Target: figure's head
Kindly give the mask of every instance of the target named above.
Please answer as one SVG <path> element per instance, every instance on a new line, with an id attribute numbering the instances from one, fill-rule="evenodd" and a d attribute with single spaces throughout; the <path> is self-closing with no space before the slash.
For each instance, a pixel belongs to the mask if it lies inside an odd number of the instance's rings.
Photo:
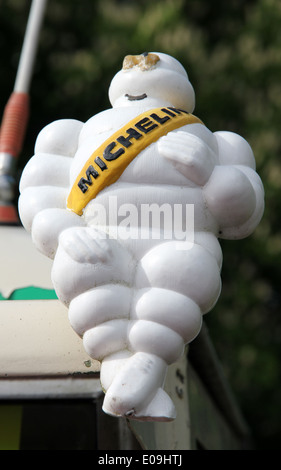
<path id="1" fill-rule="evenodd" d="M 123 62 L 123 68 L 114 76 L 109 89 L 109 98 L 113 107 L 125 106 L 135 102 L 145 100 L 149 101 L 157 106 L 165 106 L 169 105 L 192 112 L 195 105 L 195 96 L 194 91 L 187 74 L 181 63 L 169 55 L 162 53 L 142 53 L 144 54 L 133 56 L 126 56 Z"/>

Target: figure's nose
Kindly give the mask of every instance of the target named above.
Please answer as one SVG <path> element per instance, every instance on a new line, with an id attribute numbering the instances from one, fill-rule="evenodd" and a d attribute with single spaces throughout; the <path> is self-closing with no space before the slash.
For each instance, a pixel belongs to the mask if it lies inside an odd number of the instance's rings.
<path id="1" fill-rule="evenodd" d="M 158 55 L 151 53 L 142 53 L 144 54 L 136 55 L 129 55 L 124 58 L 123 65 L 123 70 L 127 70 L 132 68 L 135 67 L 139 67 L 142 71 L 146 71 L 149 70 L 155 66 L 156 64 L 160 59 Z"/>

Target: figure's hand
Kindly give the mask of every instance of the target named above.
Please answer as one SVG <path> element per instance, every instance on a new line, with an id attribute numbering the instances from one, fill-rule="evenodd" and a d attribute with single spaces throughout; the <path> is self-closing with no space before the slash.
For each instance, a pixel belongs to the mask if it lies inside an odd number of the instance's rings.
<path id="1" fill-rule="evenodd" d="M 158 140 L 158 149 L 161 154 L 173 163 L 176 168 L 187 178 L 199 186 L 204 186 L 208 180 L 214 168 L 216 160 L 216 156 L 212 150 L 201 138 L 183 131 L 176 132 L 172 132 Z"/>
<path id="2" fill-rule="evenodd" d="M 106 263 L 113 257 L 111 246 L 106 239 L 106 234 L 99 231 L 93 228 L 73 228 L 64 231 L 61 235 L 59 240 L 62 247 L 71 258 L 77 262 L 82 263 L 89 263 L 93 264 L 98 263 Z"/>
<path id="3" fill-rule="evenodd" d="M 90 227 L 72 227 L 63 231 L 59 237 L 59 245 L 55 260 L 55 275 L 53 271 L 53 280 L 56 279 L 57 285 L 68 284 L 67 278 L 71 278 L 70 285 L 65 289 L 68 290 L 71 283 L 75 283 L 75 290 L 80 289 L 81 285 L 81 275 L 84 280 L 82 283 L 85 288 L 85 282 L 91 289 L 95 286 L 116 281 L 131 285 L 134 275 L 136 267 L 136 261 L 132 255 L 116 238 L 112 238 L 100 228 Z M 81 263 L 85 268 L 84 274 L 82 275 L 78 264 L 75 266 L 72 262 Z M 71 265 L 75 272 L 69 271 Z"/>

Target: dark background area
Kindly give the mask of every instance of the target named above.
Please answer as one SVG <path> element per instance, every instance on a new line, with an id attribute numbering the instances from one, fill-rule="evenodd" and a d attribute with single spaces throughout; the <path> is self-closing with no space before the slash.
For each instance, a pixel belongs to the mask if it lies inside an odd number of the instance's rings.
<path id="1" fill-rule="evenodd" d="M 279 0 L 235 0 L 210 2 L 206 0 L 140 0 L 136 1 L 122 0 L 49 0 L 46 13 L 30 92 L 31 112 L 24 145 L 18 163 L 18 179 L 25 164 L 32 155 L 36 136 L 47 123 L 62 118 L 73 118 L 85 121 L 98 112 L 110 106 L 108 98 L 108 88 L 113 75 L 120 69 L 124 55 L 153 51 L 165 52 L 175 57 L 185 66 L 196 93 L 196 105 L 195 112 L 212 131 L 223 130 L 234 131 L 245 137 L 252 147 L 256 158 L 257 168 L 265 186 L 266 208 L 262 221 L 252 236 L 242 241 L 222 241 L 224 260 L 222 272 L 223 288 L 221 296 L 214 310 L 205 317 L 212 339 L 228 380 L 255 439 L 257 450 L 279 450 L 281 437 L 280 348 L 281 329 L 280 314 L 281 303 L 280 288 L 281 260 L 280 214 L 281 204 L 281 143 L 279 127 L 281 120 L 281 4 Z M 13 88 L 31 1 L 26 0 L 0 0 L 0 88 L 0 110 L 2 113 Z"/>

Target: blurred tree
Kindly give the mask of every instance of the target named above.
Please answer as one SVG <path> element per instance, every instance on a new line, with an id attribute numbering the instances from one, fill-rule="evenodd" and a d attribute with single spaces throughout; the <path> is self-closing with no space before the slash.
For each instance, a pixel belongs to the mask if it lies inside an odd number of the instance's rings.
<path id="1" fill-rule="evenodd" d="M 32 154 L 36 135 L 45 124 L 59 118 L 75 118 L 84 121 L 109 105 L 107 93 L 111 78 L 121 66 L 123 57 L 128 54 L 146 51 L 163 51 L 176 57 L 185 66 L 196 91 L 197 101 L 195 112 L 213 132 L 222 129 L 236 132 L 244 136 L 252 146 L 257 160 L 257 169 L 263 180 L 266 192 L 266 210 L 262 222 L 250 238 L 237 242 L 223 241 L 224 263 L 222 272 L 223 286 L 222 294 L 214 311 L 206 316 L 211 335 L 231 385 L 254 434 L 259 449 L 278 448 L 281 435 L 280 426 L 281 397 L 279 393 L 280 379 L 280 350 L 281 323 L 279 318 L 281 299 L 279 281 L 281 273 L 281 225 L 279 220 L 281 211 L 281 166 L 280 159 L 281 143 L 279 129 L 281 118 L 281 37 L 279 33 L 281 21 L 281 3 L 277 0 L 237 0 L 210 2 L 206 0 L 118 0 L 83 0 L 79 2 L 49 0 L 31 91 L 31 116 L 24 147 L 19 164 L 19 173 Z M 13 86 L 30 4 L 29 0 L 0 0 L 1 93 L 0 104 L 3 109 Z"/>

